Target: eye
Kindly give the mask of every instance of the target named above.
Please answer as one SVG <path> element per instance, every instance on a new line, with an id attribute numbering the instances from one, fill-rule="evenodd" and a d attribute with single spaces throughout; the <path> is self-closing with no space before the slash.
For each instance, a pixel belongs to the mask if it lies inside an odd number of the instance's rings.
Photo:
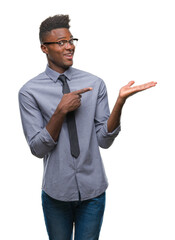
<path id="1" fill-rule="evenodd" d="M 63 46 L 65 44 L 65 40 L 62 40 L 58 42 L 59 47 L 60 46 Z"/>
<path id="2" fill-rule="evenodd" d="M 74 43 L 74 39 L 70 39 L 69 42 L 72 46 Z"/>

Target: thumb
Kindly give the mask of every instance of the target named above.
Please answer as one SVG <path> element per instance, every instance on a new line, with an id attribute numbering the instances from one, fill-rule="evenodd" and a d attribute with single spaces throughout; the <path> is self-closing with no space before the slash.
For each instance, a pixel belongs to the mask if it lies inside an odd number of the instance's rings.
<path id="1" fill-rule="evenodd" d="M 127 85 L 128 87 L 132 86 L 135 82 L 136 81 L 131 80 L 133 81 L 130 81 Z"/>

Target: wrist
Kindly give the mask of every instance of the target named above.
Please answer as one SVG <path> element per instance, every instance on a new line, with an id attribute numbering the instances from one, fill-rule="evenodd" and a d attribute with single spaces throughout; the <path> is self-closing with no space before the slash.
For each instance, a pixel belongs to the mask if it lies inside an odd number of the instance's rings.
<path id="1" fill-rule="evenodd" d="M 66 110 L 63 106 L 58 105 L 58 106 L 55 112 L 55 115 L 58 115 L 64 117 L 66 116 L 68 112 Z"/>
<path id="2" fill-rule="evenodd" d="M 123 105 L 124 105 L 125 102 L 127 98 L 123 97 L 122 97 L 119 95 L 117 100 L 118 104 Z"/>

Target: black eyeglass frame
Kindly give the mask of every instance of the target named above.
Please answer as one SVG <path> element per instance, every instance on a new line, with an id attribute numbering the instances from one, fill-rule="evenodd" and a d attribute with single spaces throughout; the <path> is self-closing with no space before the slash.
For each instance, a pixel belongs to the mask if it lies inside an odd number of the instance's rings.
<path id="1" fill-rule="evenodd" d="M 71 45 L 75 45 L 74 44 L 70 42 L 73 41 L 77 41 L 78 43 L 78 39 L 77 38 L 73 38 L 69 40 L 62 40 L 55 42 L 44 42 L 41 44 L 45 44 L 43 45 L 48 44 L 57 44 L 61 47 L 68 43 Z M 64 44 L 62 45 L 59 43 L 64 42 Z"/>

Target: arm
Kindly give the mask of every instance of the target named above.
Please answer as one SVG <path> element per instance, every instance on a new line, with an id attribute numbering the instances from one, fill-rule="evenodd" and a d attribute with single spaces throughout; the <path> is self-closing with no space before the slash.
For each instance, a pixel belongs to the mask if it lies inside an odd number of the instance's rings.
<path id="1" fill-rule="evenodd" d="M 117 135 L 119 134 L 120 130 L 120 126 L 119 126 L 112 132 L 108 132 L 107 125 L 108 120 L 110 116 L 110 112 L 108 102 L 107 90 L 104 81 L 101 81 L 98 91 L 98 95 L 96 105 L 95 117 L 94 118 L 96 132 L 98 144 L 101 148 L 109 148 L 112 144 Z"/>
<path id="2" fill-rule="evenodd" d="M 24 133 L 32 154 L 39 158 L 42 158 L 55 147 L 57 143 L 54 141 L 50 135 L 45 127 L 44 119 L 36 101 L 35 100 L 29 93 L 27 89 L 21 89 L 19 93 L 19 104 L 22 123 Z"/>
<path id="3" fill-rule="evenodd" d="M 22 89 L 19 93 L 19 103 L 22 123 L 25 136 L 28 143 L 30 147 L 32 154 L 37 157 L 42 158 L 51 151 L 52 151 L 57 144 L 58 137 L 65 117 L 68 111 L 72 111 L 80 106 L 80 94 L 85 92 L 91 90 L 91 88 L 86 88 L 81 90 L 70 93 L 63 96 L 54 113 L 50 119 L 46 126 L 45 125 L 43 117 L 41 112 L 34 98 L 29 94 L 28 90 Z"/>
<path id="4" fill-rule="evenodd" d="M 95 119 L 95 123 L 97 135 L 97 138 L 99 146 L 103 148 L 109 148 L 120 131 L 120 121 L 122 109 L 127 98 L 138 92 L 145 90 L 156 85 L 156 82 L 152 82 L 137 86 L 133 87 L 131 87 L 134 83 L 134 81 L 131 81 L 125 86 L 120 89 L 119 95 L 116 102 L 111 114 L 110 114 L 109 110 L 107 94 L 106 87 L 104 83 L 105 82 L 102 82 L 99 90 L 99 94 L 97 102 L 96 112 Z"/>
<path id="5" fill-rule="evenodd" d="M 116 102 L 112 112 L 108 120 L 107 126 L 108 130 L 108 132 L 112 132 L 120 125 L 120 121 L 122 109 L 127 98 L 133 95 L 138 92 L 145 90 L 152 87 L 156 86 L 157 83 L 155 82 L 151 82 L 137 86 L 133 87 L 131 87 L 134 83 L 134 81 L 130 81 L 128 84 L 120 89 L 119 95 Z"/>

